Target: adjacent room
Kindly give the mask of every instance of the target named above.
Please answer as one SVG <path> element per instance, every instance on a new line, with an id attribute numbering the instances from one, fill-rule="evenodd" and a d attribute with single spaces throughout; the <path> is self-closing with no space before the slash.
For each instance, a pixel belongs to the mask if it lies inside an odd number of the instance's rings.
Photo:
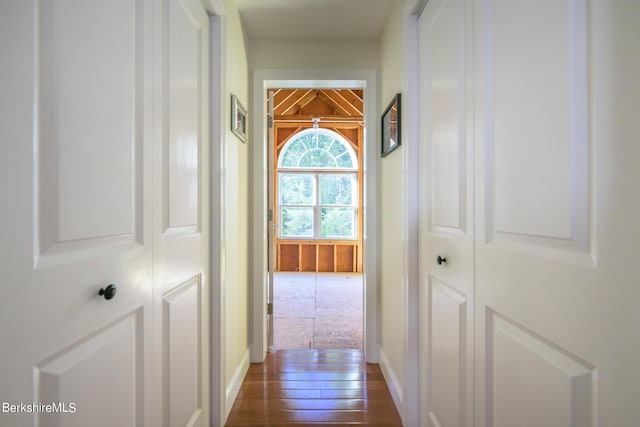
<path id="1" fill-rule="evenodd" d="M 267 89 L 268 109 L 273 125 L 269 128 L 270 162 L 273 167 L 271 198 L 273 217 L 272 238 L 274 266 L 272 297 L 273 309 L 272 349 L 331 348 L 362 349 L 363 334 L 362 219 L 363 100 L 363 89 L 321 88 Z"/>

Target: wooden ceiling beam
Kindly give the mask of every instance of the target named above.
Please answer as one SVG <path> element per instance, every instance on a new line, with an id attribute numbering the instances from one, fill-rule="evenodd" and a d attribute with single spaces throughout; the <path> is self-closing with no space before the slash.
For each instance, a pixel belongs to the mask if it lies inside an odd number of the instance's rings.
<path id="1" fill-rule="evenodd" d="M 363 115 L 363 104 L 359 97 L 355 95 L 352 91 L 345 91 L 331 90 L 330 93 L 333 100 L 338 104 L 345 107 L 350 108 L 349 115 Z"/>
<path id="2" fill-rule="evenodd" d="M 348 117 L 342 116 L 320 116 L 320 123 L 339 122 L 363 122 L 363 116 L 352 116 Z M 307 122 L 311 123 L 311 117 L 308 115 L 295 115 L 274 115 L 274 122 Z"/>
<path id="3" fill-rule="evenodd" d="M 310 91 L 300 98 L 297 104 L 298 109 L 296 110 L 299 112 L 307 105 L 312 101 L 318 97 L 318 90 L 312 90 Z"/>
<path id="4" fill-rule="evenodd" d="M 362 89 L 347 89 L 342 91 L 345 93 L 345 97 L 350 98 L 362 105 L 364 100 L 363 97 L 364 94 Z"/>
<path id="5" fill-rule="evenodd" d="M 345 105 L 335 99 L 332 93 L 335 91 L 329 90 L 320 90 L 319 97 L 333 108 L 338 115 L 352 116 L 352 108 L 349 108 L 349 105 Z"/>
<path id="6" fill-rule="evenodd" d="M 364 90 L 362 89 L 346 89 L 350 92 L 359 97 L 360 100 L 363 101 Z"/>
<path id="7" fill-rule="evenodd" d="M 364 123 L 348 122 L 337 122 L 331 123 L 320 124 L 320 128 L 335 129 L 348 129 L 352 130 L 361 128 Z M 305 129 L 311 128 L 311 125 L 303 122 L 282 122 L 275 124 L 276 128 L 292 128 L 294 127 L 300 130 Z"/>
<path id="8" fill-rule="evenodd" d="M 315 96 L 314 90 L 310 89 L 296 89 L 284 100 L 276 108 L 274 104 L 274 113 L 282 115 L 289 114 L 294 114 L 298 112 L 300 108 L 296 108 L 298 105 L 301 99 L 311 94 Z"/>
<path id="9" fill-rule="evenodd" d="M 280 108 L 281 104 L 291 97 L 295 95 L 296 89 L 276 89 L 278 90 L 269 89 L 268 92 L 274 92 L 274 109 Z M 267 97 L 267 105 L 268 103 L 268 95 Z"/>
<path id="10" fill-rule="evenodd" d="M 327 108 L 337 116 L 358 117 L 363 116 L 363 91 L 359 89 L 268 89 L 274 92 L 274 109 L 275 115 L 301 115 L 302 109 L 306 107 L 306 113 L 310 115 L 314 115 L 313 110 L 317 108 L 309 104 L 316 102 L 321 102 L 323 106 L 316 115 L 326 115 Z"/>

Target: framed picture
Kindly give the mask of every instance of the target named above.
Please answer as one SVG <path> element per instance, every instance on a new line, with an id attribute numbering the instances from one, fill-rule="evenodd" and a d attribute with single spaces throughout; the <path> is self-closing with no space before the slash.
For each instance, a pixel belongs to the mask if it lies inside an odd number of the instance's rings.
<path id="1" fill-rule="evenodd" d="M 242 142 L 247 143 L 247 111 L 242 105 L 234 94 L 232 94 L 231 99 L 231 128 L 233 132 Z"/>
<path id="2" fill-rule="evenodd" d="M 399 146 L 401 145 L 401 94 L 397 93 L 394 97 L 384 112 L 381 119 L 382 138 L 381 147 L 381 156 L 385 157 Z"/>

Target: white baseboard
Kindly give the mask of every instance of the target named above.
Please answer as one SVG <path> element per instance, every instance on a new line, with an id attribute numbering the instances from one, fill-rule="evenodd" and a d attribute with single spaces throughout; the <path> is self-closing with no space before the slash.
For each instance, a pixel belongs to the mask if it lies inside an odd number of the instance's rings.
<path id="1" fill-rule="evenodd" d="M 379 350 L 379 365 L 386 382 L 391 394 L 398 413 L 402 415 L 403 401 L 402 392 L 402 388 L 401 384 L 398 380 L 398 378 L 394 371 L 391 368 L 386 357 L 385 351 L 381 347 Z"/>
<path id="2" fill-rule="evenodd" d="M 250 353 L 248 347 L 240 363 L 236 369 L 233 376 L 227 385 L 226 390 L 225 411 L 224 409 L 225 417 L 224 415 L 225 422 L 228 417 L 239 392 L 243 381 L 248 371 L 250 363 Z"/>

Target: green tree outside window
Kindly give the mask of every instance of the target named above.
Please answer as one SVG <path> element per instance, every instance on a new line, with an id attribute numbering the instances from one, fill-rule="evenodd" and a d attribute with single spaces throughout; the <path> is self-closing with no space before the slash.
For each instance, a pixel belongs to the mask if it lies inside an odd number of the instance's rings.
<path id="1" fill-rule="evenodd" d="M 357 239 L 358 182 L 357 175 L 357 157 L 351 145 L 337 133 L 323 129 L 311 129 L 299 133 L 287 142 L 280 153 L 278 161 L 278 211 L 280 215 L 280 238 Z"/>

